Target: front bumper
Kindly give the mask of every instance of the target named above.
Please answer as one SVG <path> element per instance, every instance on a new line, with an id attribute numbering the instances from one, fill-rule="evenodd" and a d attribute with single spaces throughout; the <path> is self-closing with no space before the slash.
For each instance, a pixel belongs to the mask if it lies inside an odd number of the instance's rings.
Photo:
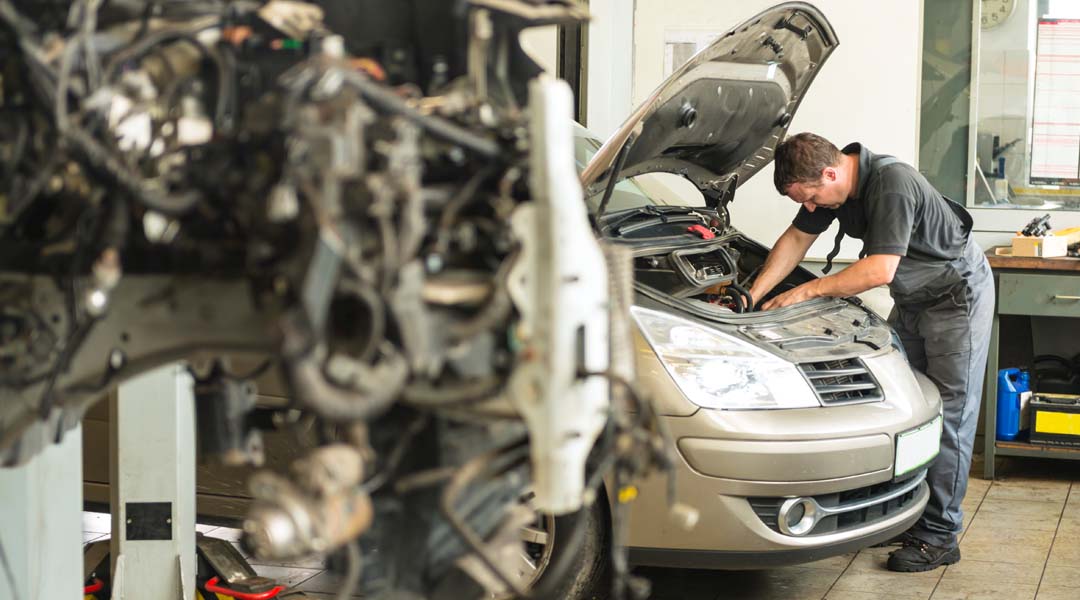
<path id="1" fill-rule="evenodd" d="M 675 471 L 677 500 L 700 511 L 697 527 L 687 532 L 675 518 L 669 518 L 666 477 L 657 476 L 639 483 L 638 499 L 630 505 L 629 543 L 632 561 L 639 564 L 716 568 L 746 568 L 807 562 L 852 551 L 887 539 L 909 528 L 921 514 L 929 497 L 923 470 L 903 481 L 893 481 L 896 435 L 934 419 L 940 414 L 940 399 L 934 384 L 920 374 L 914 374 L 900 356 L 891 353 L 869 360 L 886 394 L 883 402 L 809 409 L 766 411 L 730 411 L 700 410 L 689 416 L 663 416 L 678 448 Z M 861 522 L 837 515 L 828 525 L 797 536 L 781 531 L 775 516 L 785 499 L 814 497 L 827 507 L 857 505 L 860 499 L 879 498 L 903 489 L 904 500 Z M 763 507 L 771 501 L 774 513 L 771 523 Z"/>
<path id="2" fill-rule="evenodd" d="M 697 526 L 688 532 L 668 512 L 665 478 L 658 476 L 639 484 L 639 497 L 630 505 L 629 548 L 633 564 L 695 568 L 743 569 L 810 562 L 860 549 L 893 537 L 909 528 L 921 515 L 929 497 L 924 471 L 906 482 L 893 483 L 888 475 L 882 483 L 865 488 L 851 483 L 861 478 L 845 478 L 816 484 L 848 491 L 813 496 L 787 494 L 777 497 L 748 496 L 717 493 L 717 480 L 694 472 L 682 462 L 676 475 L 676 496 L 680 502 L 694 507 L 700 514 Z M 789 497 L 838 499 L 832 506 L 841 508 L 809 534 L 801 536 L 782 533 L 776 514 L 781 503 Z M 888 515 L 878 508 L 882 505 L 872 502 L 868 510 L 847 511 L 842 509 L 858 504 L 858 500 L 844 499 L 845 494 L 858 494 L 864 490 L 891 485 L 905 492 L 902 506 L 891 505 Z M 860 516 L 869 522 L 857 522 Z"/>
<path id="3" fill-rule="evenodd" d="M 808 563 L 856 551 L 886 541 L 907 530 L 918 520 L 928 500 L 929 492 L 926 482 L 920 482 L 913 507 L 855 535 L 836 535 L 829 539 L 819 539 L 816 545 L 779 545 L 767 550 L 750 550 L 728 549 L 733 544 L 719 545 L 714 549 L 655 547 L 630 547 L 629 560 L 634 565 L 685 568 L 714 569 L 755 569 Z"/>

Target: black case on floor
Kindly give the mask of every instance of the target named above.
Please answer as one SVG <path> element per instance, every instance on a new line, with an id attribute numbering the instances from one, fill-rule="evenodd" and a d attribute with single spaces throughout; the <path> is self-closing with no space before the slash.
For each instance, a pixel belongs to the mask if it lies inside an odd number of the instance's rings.
<path id="1" fill-rule="evenodd" d="M 1030 441 L 1034 444 L 1080 447 L 1080 396 L 1060 394 L 1037 393 L 1030 402 L 1031 420 Z"/>

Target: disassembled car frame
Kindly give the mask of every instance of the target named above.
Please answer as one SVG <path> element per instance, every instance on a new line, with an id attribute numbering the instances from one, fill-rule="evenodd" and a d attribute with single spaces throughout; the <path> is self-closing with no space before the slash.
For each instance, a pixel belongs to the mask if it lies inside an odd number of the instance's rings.
<path id="1" fill-rule="evenodd" d="M 461 598 L 480 595 L 557 596 L 570 561 L 554 559 L 541 581 L 523 581 L 502 567 L 500 555 L 521 550 L 517 530 L 540 515 L 571 515 L 666 459 L 667 448 L 648 404 L 634 394 L 629 314 L 633 265 L 627 251 L 601 246 L 588 220 L 574 163 L 569 87 L 543 77 L 517 44 L 522 28 L 583 20 L 587 14 L 572 0 L 417 1 L 412 3 L 255 1 L 0 0 L 0 439 L 0 465 L 22 464 L 79 422 L 91 404 L 123 380 L 169 362 L 187 361 L 195 377 L 201 456 L 231 464 L 259 463 L 258 427 L 285 427 L 309 450 L 285 473 L 262 471 L 250 483 L 255 501 L 244 525 L 246 546 L 258 557 L 281 559 L 341 551 L 362 575 L 346 582 L 360 592 Z M 265 371 L 277 372 L 288 385 L 292 407 L 257 425 L 251 380 Z"/>

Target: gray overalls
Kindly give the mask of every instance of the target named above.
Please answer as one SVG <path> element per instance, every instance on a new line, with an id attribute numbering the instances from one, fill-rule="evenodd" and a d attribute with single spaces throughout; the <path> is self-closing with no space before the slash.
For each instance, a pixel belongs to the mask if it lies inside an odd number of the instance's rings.
<path id="1" fill-rule="evenodd" d="M 916 537 L 936 546 L 953 546 L 962 527 L 961 503 L 966 492 L 981 401 L 994 307 L 994 286 L 990 267 L 978 244 L 969 238 L 964 254 L 949 265 L 953 275 L 943 285 L 911 290 L 898 273 L 890 287 L 895 303 L 888 320 L 899 335 L 912 366 L 927 375 L 940 390 L 944 417 L 940 454 L 930 468 L 927 479 L 931 493 L 927 507 L 912 532 Z"/>
<path id="2" fill-rule="evenodd" d="M 854 144 L 844 149 L 860 151 L 860 192 L 863 196 L 841 219 L 842 230 L 846 219 L 852 229 L 848 234 L 864 239 L 864 251 L 903 255 L 889 288 L 896 305 L 887 320 L 899 335 L 912 366 L 927 375 L 940 390 L 944 417 L 940 453 L 928 471 L 930 498 L 925 511 L 910 533 L 935 546 L 952 547 L 962 527 L 961 503 L 965 495 L 979 413 L 994 306 L 994 287 L 990 267 L 978 244 L 971 239 L 972 218 L 963 207 L 941 196 L 911 166 L 893 167 L 890 186 L 881 184 L 879 174 L 889 165 L 899 162 L 892 157 L 878 156 Z M 921 203 L 935 202 L 936 220 L 929 224 L 922 221 L 930 211 L 914 211 L 890 220 L 892 213 L 873 215 L 874 210 L 880 211 L 885 195 L 875 196 L 883 189 L 915 190 Z M 891 222 L 914 219 L 909 246 L 902 249 L 874 239 L 874 217 L 879 232 Z M 950 256 L 925 251 L 938 240 L 947 237 L 939 232 L 951 232 Z M 951 230 L 942 225 L 942 198 L 961 223 L 949 218 Z M 802 215 L 795 220 L 809 229 L 822 229 L 820 219 L 815 226 L 810 220 L 814 215 Z M 863 213 L 862 225 L 854 213 Z M 866 215 L 871 215 L 871 225 L 866 225 Z"/>

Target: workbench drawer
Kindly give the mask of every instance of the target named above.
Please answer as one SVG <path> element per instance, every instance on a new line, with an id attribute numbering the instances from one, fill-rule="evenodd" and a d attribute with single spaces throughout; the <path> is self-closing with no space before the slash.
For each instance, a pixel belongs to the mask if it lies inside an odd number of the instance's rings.
<path id="1" fill-rule="evenodd" d="M 1012 314 L 1041 316 L 1080 317 L 1080 276 L 1042 275 L 1011 273 L 1001 273 L 999 277 L 998 314 Z"/>

